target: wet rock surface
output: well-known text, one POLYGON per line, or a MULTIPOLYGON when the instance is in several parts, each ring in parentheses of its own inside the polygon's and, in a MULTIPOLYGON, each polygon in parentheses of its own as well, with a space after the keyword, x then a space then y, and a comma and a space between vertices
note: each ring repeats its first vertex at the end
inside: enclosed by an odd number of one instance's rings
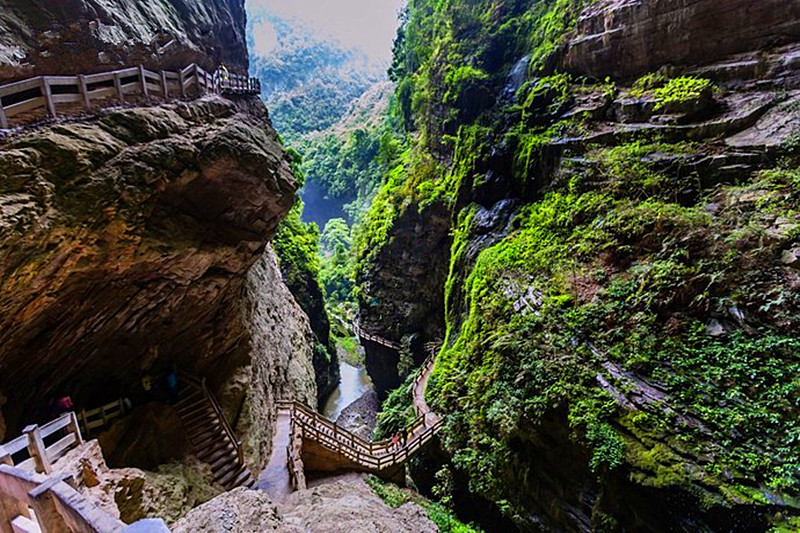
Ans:
POLYGON ((177 70, 194 62, 213 71, 221 62, 243 71, 247 70, 247 49, 245 37, 245 0, 206 0, 201 3, 176 0, 157 0, 145 2, 108 2, 96 0, 47 0, 33 3, 27 0, 4 0, 3 16, 0 20, 0 82, 39 75, 82 74, 119 69, 142 64, 148 68, 177 70))
POLYGON ((368 441, 373 440, 374 430, 377 424, 377 415, 380 408, 380 402, 376 391, 370 390, 357 400, 346 407, 339 416, 336 421, 338 425, 352 432, 368 441))

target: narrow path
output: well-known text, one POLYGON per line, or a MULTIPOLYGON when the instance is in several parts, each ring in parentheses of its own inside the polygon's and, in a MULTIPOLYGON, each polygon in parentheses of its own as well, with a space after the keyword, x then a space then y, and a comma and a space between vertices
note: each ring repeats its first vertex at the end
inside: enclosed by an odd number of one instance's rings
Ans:
POLYGON ((260 477, 257 487, 267 492, 274 501, 282 501, 293 491, 292 478, 288 466, 288 447, 294 430, 302 441, 312 442, 334 454, 320 455, 312 451, 312 465, 302 465, 302 448, 298 450, 299 456, 294 457, 294 477, 300 480, 298 486, 306 487, 305 476, 303 470, 307 467, 324 472, 337 471, 356 471, 373 473, 378 475, 395 476, 407 460, 437 435, 444 422, 442 418, 431 411, 424 396, 427 385, 432 374, 438 347, 432 347, 430 356, 413 382, 412 394, 414 406, 418 416, 413 423, 406 428, 407 438, 400 444, 393 444, 390 439, 376 442, 366 440, 337 425, 313 409, 297 401, 278 401, 279 413, 271 457, 267 467, 260 477))
POLYGON ((423 432, 425 428, 438 422, 439 416, 432 412, 425 399, 425 392, 429 379, 432 374, 434 367, 434 361, 432 357, 427 364, 423 368, 421 377, 415 384, 413 392, 413 400, 417 415, 425 417, 425 425, 419 430, 423 432))
POLYGON ((266 492, 274 502, 283 502, 292 491, 289 471, 287 467, 287 451, 290 441, 291 413, 281 409, 278 414, 273 442, 272 453, 267 467, 262 473, 257 483, 257 488, 266 492))

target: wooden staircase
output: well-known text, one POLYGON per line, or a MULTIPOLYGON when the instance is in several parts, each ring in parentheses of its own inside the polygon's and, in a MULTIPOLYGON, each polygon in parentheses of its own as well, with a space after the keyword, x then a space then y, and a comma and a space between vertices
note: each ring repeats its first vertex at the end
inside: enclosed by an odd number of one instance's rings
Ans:
POLYGON ((175 407, 181 419, 195 453, 200 460, 210 465, 215 481, 229 490, 239 487, 254 487, 255 480, 245 465, 241 446, 215 398, 207 388, 205 381, 181 374, 179 401, 175 407))
POLYGON ((436 355, 442 344, 435 342, 424 346, 431 353, 413 383, 413 394, 414 406, 418 416, 413 423, 406 428, 407 440, 404 444, 393 444, 389 439, 375 442, 366 440, 345 429, 298 401, 278 401, 280 434, 280 420, 288 414, 289 424, 289 444, 287 448, 288 457, 280 458, 280 451, 275 452, 275 464, 284 463, 279 467, 288 468, 292 487, 296 489, 304 487, 305 472, 359 471, 372 473, 388 479, 394 478, 398 473, 402 476, 402 467, 409 459, 439 433, 446 421, 431 410, 424 397, 426 387, 434 368, 436 355))

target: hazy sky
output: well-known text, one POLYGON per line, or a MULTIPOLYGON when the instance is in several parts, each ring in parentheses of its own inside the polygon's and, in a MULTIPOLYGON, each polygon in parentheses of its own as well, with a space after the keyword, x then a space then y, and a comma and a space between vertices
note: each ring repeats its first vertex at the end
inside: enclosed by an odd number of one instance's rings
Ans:
MULTIPOLYGON (((392 44, 398 24, 397 15, 405 0, 247 0, 248 10, 256 10, 265 9, 283 18, 295 19, 319 34, 322 39, 331 38, 338 41, 346 48, 357 48, 363 51, 372 59, 390 59, 392 44)), ((274 30, 267 24, 253 29, 256 42, 256 53, 263 55, 277 44, 274 30)))

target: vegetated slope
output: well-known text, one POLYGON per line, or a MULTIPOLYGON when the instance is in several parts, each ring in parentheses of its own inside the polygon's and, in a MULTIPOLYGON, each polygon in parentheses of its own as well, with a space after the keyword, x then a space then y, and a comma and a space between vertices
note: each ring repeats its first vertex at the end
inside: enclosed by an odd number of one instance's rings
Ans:
POLYGON ((373 64, 361 53, 355 50, 345 50, 335 42, 321 40, 299 22, 286 20, 264 9, 255 7, 249 12, 248 31, 251 53, 251 73, 262 81, 262 95, 268 105, 275 127, 286 141, 293 143, 305 134, 326 129, 338 121, 348 110, 352 102, 385 76, 383 65, 373 64), (269 32, 275 38, 272 47, 267 51, 256 45, 255 34, 256 29, 269 32))
MULTIPOLYGON (((750 9, 748 2, 634 3, 619 1, 483 1, 464 3, 411 0, 407 25, 401 30, 392 71, 397 80, 398 120, 406 124, 410 148, 387 176, 356 239, 361 323, 370 331, 399 341, 419 361, 421 341, 447 337, 427 396, 447 418, 443 446, 452 460, 438 480, 460 480, 526 531, 739 531, 794 530, 798 527, 800 476, 799 358, 800 163, 798 159, 800 75, 792 59, 798 52, 797 4, 775 0, 750 9), (728 29, 721 45, 711 37, 720 23, 728 29)), ((366 357, 376 383, 400 383, 404 363, 370 346, 366 357)))
POLYGON ((337 122, 323 131, 308 134, 297 143, 298 150, 303 154, 302 170, 306 180, 318 184, 328 197, 343 204, 351 219, 356 219, 379 184, 382 175, 386 170, 386 150, 391 149, 387 144, 391 139, 392 124, 388 112, 394 86, 389 80, 375 84, 351 104, 347 113, 337 122))
MULTIPOLYGON (((334 40, 327 40, 313 33, 296 20, 286 20, 264 8, 251 6, 248 32, 252 53, 251 72, 262 80, 262 94, 270 109, 271 118, 283 139, 300 152, 304 161, 302 169, 308 181, 341 207, 372 190, 379 174, 376 158, 381 136, 387 129, 387 110, 392 90, 386 75, 387 65, 368 58, 361 50, 344 48, 334 40)), ((317 205, 308 205, 308 209, 316 209, 317 205)))
MULTIPOLYGON (((263 8, 252 6, 248 32, 252 51, 251 72, 262 80, 263 96, 269 105, 271 117, 282 137, 297 151, 298 173, 303 175, 306 182, 305 204, 298 203, 278 233, 276 247, 284 276, 295 297, 309 315, 320 342, 317 351, 330 359, 332 369, 336 360, 335 349, 329 338, 330 322, 325 306, 325 294, 319 280, 321 262, 327 278, 337 278, 326 284, 336 292, 326 295, 338 302, 349 299, 349 244, 331 259, 319 250, 320 231, 332 217, 345 216, 345 204, 350 218, 356 218, 369 196, 376 188, 383 170, 379 162, 381 138, 388 129, 387 110, 392 87, 386 80, 386 65, 370 63, 361 51, 343 49, 336 42, 322 40, 295 20, 286 20, 263 8)), ((326 396, 338 380, 338 374, 330 372, 327 378, 318 376, 320 397, 326 396)))

